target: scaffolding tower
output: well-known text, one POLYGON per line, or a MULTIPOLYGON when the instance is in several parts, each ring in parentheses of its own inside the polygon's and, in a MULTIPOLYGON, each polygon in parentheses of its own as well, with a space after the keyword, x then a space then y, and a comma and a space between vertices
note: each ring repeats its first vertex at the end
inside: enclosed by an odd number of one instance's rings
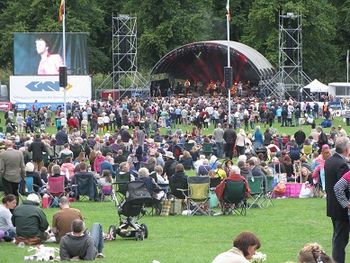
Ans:
POLYGON ((148 81, 138 72, 137 63, 137 18, 121 14, 117 16, 112 16, 112 51, 113 69, 112 73, 113 87, 114 90, 119 90, 119 95, 121 98, 125 96, 145 96, 149 95, 150 89, 149 81, 148 81))
POLYGON ((311 82, 311 80, 303 70, 302 38, 302 15, 293 13, 279 14, 279 70, 275 76, 265 84, 265 88, 274 95, 281 98, 290 97, 298 98, 298 100, 307 99, 315 100, 308 91, 304 89, 305 85, 311 82))

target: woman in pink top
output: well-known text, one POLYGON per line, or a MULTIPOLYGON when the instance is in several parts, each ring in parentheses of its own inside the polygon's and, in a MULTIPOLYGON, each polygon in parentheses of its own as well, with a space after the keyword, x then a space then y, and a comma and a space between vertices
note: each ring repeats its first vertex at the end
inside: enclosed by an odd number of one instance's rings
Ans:
POLYGON ((321 153, 313 162, 312 168, 314 168, 314 171, 312 175, 313 181, 314 184, 318 184, 320 181, 321 178, 322 188, 324 191, 324 168, 326 159, 327 159, 331 156, 330 147, 326 144, 322 146, 322 150, 321 153))
POLYGON ((65 175, 70 182, 73 177, 74 177, 74 173, 75 167, 73 163, 72 164, 72 159, 71 157, 67 157, 64 161, 64 162, 61 166, 61 174, 65 175))
POLYGON ((96 157, 93 164, 94 171, 97 173, 100 173, 101 169, 101 164, 105 159, 105 157, 103 156, 101 151, 97 151, 96 153, 96 157))

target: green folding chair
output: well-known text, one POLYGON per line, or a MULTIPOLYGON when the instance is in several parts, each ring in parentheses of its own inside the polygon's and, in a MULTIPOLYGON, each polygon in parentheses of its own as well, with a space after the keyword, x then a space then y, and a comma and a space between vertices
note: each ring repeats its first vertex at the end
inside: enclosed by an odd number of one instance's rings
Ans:
POLYGON ((263 183, 265 179, 263 176, 258 176, 260 177, 249 177, 248 180, 249 186, 251 191, 251 195, 252 201, 248 208, 257 207, 262 208, 260 201, 264 194, 263 183))
POLYGON ((224 191, 223 200, 221 203, 222 214, 225 215, 232 214, 233 212, 239 215, 246 215, 246 210, 247 206, 246 199, 246 191, 244 181, 238 181, 226 180, 225 182, 225 186, 224 191))

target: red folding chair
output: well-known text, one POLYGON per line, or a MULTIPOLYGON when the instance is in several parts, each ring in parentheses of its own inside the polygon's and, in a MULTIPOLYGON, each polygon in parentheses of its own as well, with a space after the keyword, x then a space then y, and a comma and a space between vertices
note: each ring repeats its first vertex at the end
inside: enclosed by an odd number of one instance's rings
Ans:
POLYGON ((51 207, 53 202, 52 201, 56 198, 54 197, 59 198, 66 194, 65 182, 65 178, 64 176, 60 176, 56 177, 49 176, 48 179, 47 189, 51 199, 50 206, 51 207))

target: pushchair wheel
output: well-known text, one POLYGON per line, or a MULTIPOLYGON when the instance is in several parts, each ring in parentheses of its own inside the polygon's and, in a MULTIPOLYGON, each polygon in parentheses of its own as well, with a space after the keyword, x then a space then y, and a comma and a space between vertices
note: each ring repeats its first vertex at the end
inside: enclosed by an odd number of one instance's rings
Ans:
POLYGON ((148 236, 148 229, 146 225, 145 224, 141 224, 140 227, 143 232, 144 235, 144 239, 145 237, 147 240, 148 236))
POLYGON ((139 241, 143 241, 145 237, 144 233, 142 229, 140 229, 135 235, 136 241, 141 240, 139 241))
POLYGON ((116 227, 115 225, 110 225, 109 230, 108 232, 110 236, 112 236, 115 240, 117 232, 116 227))

